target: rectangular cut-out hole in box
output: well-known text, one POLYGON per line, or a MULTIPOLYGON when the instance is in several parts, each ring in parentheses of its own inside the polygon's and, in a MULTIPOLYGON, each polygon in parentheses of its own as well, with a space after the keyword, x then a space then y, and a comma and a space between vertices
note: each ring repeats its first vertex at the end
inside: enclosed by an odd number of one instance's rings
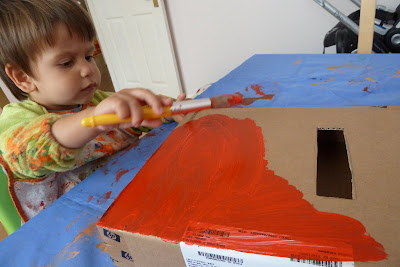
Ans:
POLYGON ((348 199, 352 199, 352 174, 350 169, 349 158, 347 152, 346 144, 344 136, 344 129, 340 128, 319 128, 317 138, 318 145, 317 168, 317 195, 321 196, 343 198, 348 199))

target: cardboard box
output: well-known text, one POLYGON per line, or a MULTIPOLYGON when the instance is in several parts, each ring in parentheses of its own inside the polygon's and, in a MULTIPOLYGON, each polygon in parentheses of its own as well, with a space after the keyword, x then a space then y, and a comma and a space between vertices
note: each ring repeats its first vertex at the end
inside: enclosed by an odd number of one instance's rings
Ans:
POLYGON ((118 266, 232 266, 354 266, 381 266, 400 266, 400 163, 400 107, 345 107, 341 108, 280 108, 207 110, 187 116, 186 120, 172 133, 110 207, 97 225, 102 237, 109 247, 108 251, 118 266))

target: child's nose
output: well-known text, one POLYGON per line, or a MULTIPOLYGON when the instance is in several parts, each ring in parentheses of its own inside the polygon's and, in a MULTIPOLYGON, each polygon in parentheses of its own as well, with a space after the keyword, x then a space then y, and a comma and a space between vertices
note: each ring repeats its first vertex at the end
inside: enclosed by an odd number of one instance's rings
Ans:
POLYGON ((81 74, 82 77, 86 77, 91 75, 94 71, 94 69, 92 68, 94 68, 93 64, 90 64, 92 63, 85 60, 83 61, 82 61, 80 70, 81 74))

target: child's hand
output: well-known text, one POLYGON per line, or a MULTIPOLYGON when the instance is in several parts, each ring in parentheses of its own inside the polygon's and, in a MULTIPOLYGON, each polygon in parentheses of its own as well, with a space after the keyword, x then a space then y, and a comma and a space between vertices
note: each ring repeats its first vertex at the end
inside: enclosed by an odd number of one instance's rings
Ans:
MULTIPOLYGON (((186 114, 177 114, 179 115, 174 115, 171 117, 175 122, 180 123, 182 121, 186 114)), ((177 101, 189 100, 191 98, 186 98, 186 94, 184 93, 183 93, 179 95, 176 100, 177 101)), ((169 119, 168 117, 167 119, 169 119)))
POLYGON ((97 105, 94 111, 94 115, 106 114, 111 113, 116 113, 121 119, 125 119, 131 117, 131 122, 110 125, 98 126, 99 129, 103 131, 118 127, 119 128, 139 127, 141 125, 149 127, 159 127, 162 123, 162 119, 143 120, 142 106, 147 105, 151 106, 153 108, 154 112, 161 115, 164 111, 162 107, 172 105, 172 100, 168 98, 155 95, 152 91, 142 88, 136 88, 132 89, 124 89, 107 98, 97 105))

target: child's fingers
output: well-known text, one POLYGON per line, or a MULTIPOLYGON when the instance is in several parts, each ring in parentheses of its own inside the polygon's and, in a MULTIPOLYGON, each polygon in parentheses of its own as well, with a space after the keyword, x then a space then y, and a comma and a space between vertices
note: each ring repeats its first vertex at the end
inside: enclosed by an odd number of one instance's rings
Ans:
POLYGON ((144 120, 141 125, 152 128, 160 127, 162 124, 162 120, 160 119, 155 119, 151 120, 144 120))
POLYGON ((115 112, 121 119, 125 119, 132 116, 134 112, 132 112, 132 109, 135 109, 135 105, 137 108, 139 105, 134 97, 127 95, 116 94, 113 98, 112 105, 115 110, 115 112))
MULTIPOLYGON (((141 88, 137 88, 135 89, 124 89, 111 96, 100 103, 95 110, 94 115, 97 115, 111 113, 116 113, 120 119, 125 119, 131 116, 131 121, 124 123, 112 125, 112 126, 121 128, 134 127, 139 127, 141 124, 149 127, 159 127, 162 123, 161 119, 143 121, 143 105, 148 105, 152 107, 155 113, 160 114, 164 113, 163 106, 171 106, 173 101, 171 98, 164 98, 156 95, 149 90, 141 88)), ((108 129, 111 125, 103 126, 108 129)))
POLYGON ((179 115, 175 115, 171 117, 173 118, 175 122, 179 123, 184 119, 185 115, 181 114, 177 114, 179 115))
POLYGON ((176 99, 177 101, 181 101, 186 99, 186 94, 184 93, 180 94, 176 99))
POLYGON ((153 108, 154 112, 161 115, 164 112, 163 105, 159 97, 149 90, 147 89, 141 88, 137 88, 133 90, 129 90, 129 93, 134 96, 143 101, 149 105, 153 108))
POLYGON ((143 119, 143 113, 141 104, 137 100, 135 97, 131 96, 127 98, 127 104, 129 108, 130 118, 131 116, 131 122, 134 127, 137 127, 142 123, 143 119))
POLYGON ((173 99, 166 97, 160 97, 161 103, 162 101, 163 106, 171 106, 173 103, 173 99))
POLYGON ((116 113, 120 119, 125 119, 131 117, 132 124, 140 124, 143 119, 142 109, 140 104, 136 97, 135 97, 130 94, 122 93, 120 94, 116 94, 111 97, 107 100, 107 104, 108 102, 107 108, 102 110, 102 113, 116 113), (108 109, 111 112, 107 112, 108 109))

